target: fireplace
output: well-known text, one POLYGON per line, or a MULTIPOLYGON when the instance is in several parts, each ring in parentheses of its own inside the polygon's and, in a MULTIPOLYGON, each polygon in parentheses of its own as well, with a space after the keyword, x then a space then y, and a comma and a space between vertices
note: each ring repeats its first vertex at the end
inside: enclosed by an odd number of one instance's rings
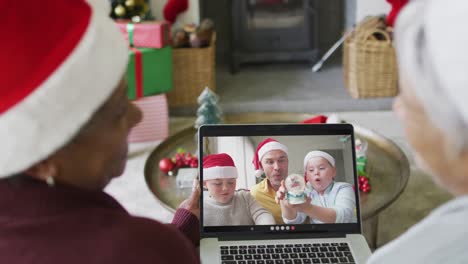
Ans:
MULTIPOLYGON (((306 62, 311 66, 318 58, 325 51, 340 38, 344 30, 354 23, 355 0, 215 0, 200 0, 200 17, 208 17, 214 20, 217 33, 217 65, 231 65, 231 72, 236 72, 243 63, 268 62, 306 62)), ((340 51, 330 59, 334 61, 340 61, 339 57, 340 51)))
POLYGON ((231 71, 236 72, 241 64, 252 62, 300 61, 315 62, 318 56, 317 17, 314 1, 306 0, 235 0, 231 2, 232 6, 231 27, 232 25, 231 52, 231 71))

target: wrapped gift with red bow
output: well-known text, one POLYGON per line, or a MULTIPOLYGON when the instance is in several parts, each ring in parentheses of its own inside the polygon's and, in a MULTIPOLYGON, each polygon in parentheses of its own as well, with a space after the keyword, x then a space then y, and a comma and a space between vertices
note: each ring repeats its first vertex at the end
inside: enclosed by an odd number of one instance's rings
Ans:
POLYGON ((173 86, 172 48, 169 46, 159 49, 139 48, 130 48, 129 53, 129 62, 127 70, 127 79, 128 87, 127 94, 130 99, 137 99, 143 97, 167 92, 171 90, 173 86))
POLYGON ((131 47, 158 48, 162 48, 171 45, 171 33, 170 24, 165 21, 146 21, 141 23, 130 23, 118 22, 116 23, 120 30, 124 35, 126 39, 131 47))
POLYGON ((145 97, 132 101, 143 113, 143 118, 130 132, 128 139, 129 142, 141 142, 150 141, 163 140, 169 135, 169 115, 167 98, 165 94, 145 97))

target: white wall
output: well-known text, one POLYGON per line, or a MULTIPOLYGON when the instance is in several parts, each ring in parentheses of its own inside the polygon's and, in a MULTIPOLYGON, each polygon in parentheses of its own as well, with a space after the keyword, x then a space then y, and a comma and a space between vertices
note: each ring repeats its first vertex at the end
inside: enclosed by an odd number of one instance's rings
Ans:
MULTIPOLYGON (((189 0, 189 6, 188 10, 178 16, 176 23, 179 22, 183 24, 188 23, 193 23, 198 24, 200 19, 199 14, 199 0, 189 0)), ((150 0, 152 13, 156 18, 156 19, 160 20, 164 19, 162 11, 164 7, 167 2, 167 0, 150 0)))
MULTIPOLYGON (((373 15, 388 14, 389 11, 391 6, 384 0, 356 0, 356 22, 362 20, 365 16, 369 15, 373 15)), ((350 0, 346 0, 344 1, 348 1, 350 0)))

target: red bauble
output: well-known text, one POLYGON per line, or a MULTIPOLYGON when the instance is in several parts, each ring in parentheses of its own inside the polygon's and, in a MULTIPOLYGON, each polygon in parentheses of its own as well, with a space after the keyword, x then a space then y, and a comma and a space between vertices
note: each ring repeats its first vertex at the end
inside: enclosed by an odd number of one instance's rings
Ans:
POLYGON ((164 173, 167 173, 173 169, 175 165, 172 161, 172 160, 168 158, 164 158, 160 160, 159 165, 160 170, 164 173))
POLYGON ((197 168, 198 166, 198 160, 195 158, 193 158, 190 163, 190 167, 193 168, 197 168))

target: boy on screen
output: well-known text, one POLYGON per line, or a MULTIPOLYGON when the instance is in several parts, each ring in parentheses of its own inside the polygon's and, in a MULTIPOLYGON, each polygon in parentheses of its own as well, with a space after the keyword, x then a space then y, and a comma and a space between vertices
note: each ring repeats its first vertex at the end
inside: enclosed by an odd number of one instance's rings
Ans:
POLYGON ((277 191, 277 196, 280 201, 282 211, 283 219, 286 224, 296 224, 303 223, 308 215, 310 219, 310 223, 351 223, 357 221, 355 213, 355 195, 351 184, 344 182, 335 182, 336 171, 335 164, 335 160, 329 153, 317 150, 309 152, 304 159, 304 176, 310 191, 309 197, 306 203, 297 205, 290 205, 284 198, 285 194, 284 181, 282 187, 277 191))
POLYGON ((237 169, 231 156, 225 153, 207 155, 203 159, 203 185, 208 191, 204 196, 203 202, 204 210, 204 226, 211 226, 249 225, 272 225, 276 222, 271 214, 264 208, 246 191, 236 191, 236 182, 238 175, 237 169))

